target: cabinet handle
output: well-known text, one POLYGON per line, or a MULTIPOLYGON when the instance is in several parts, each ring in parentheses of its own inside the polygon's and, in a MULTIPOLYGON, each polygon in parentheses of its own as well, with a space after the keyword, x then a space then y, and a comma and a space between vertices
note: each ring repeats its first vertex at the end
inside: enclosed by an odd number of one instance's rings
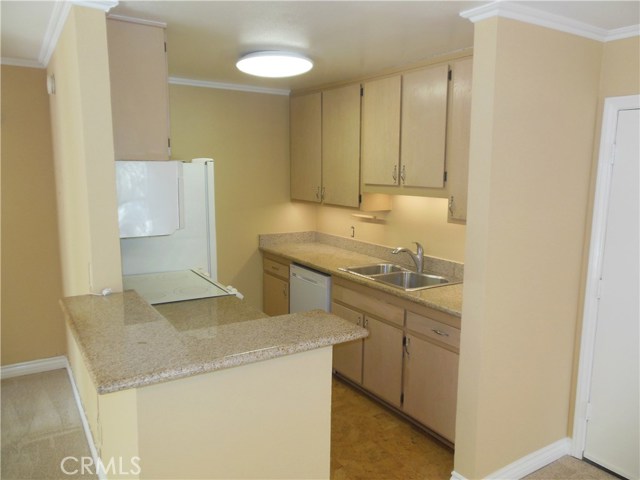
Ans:
POLYGON ((325 187, 323 186, 321 190, 321 194, 320 199, 323 200, 324 200, 325 196, 325 187))
POLYGON ((368 327, 368 319, 366 318, 364 318, 363 323, 363 325, 365 328, 368 327))
POLYGON ((286 298, 288 294, 286 286, 283 286, 283 296, 286 298))
POLYGON ((404 350, 406 354, 407 357, 410 357, 409 346, 410 342, 410 338, 408 337, 404 337, 404 350))
POLYGON ((404 164, 402 167, 400 176, 402 184, 405 184, 406 178, 406 167, 404 164))
POLYGON ((397 180, 397 165, 395 165, 393 169, 392 177, 395 183, 397 180))
POLYGON ((440 336, 447 337, 449 336, 449 334, 440 330, 436 329, 431 329, 433 330, 431 331, 440 336))
POLYGON ((454 214, 454 197, 452 196, 451 195, 448 204, 449 214, 452 215, 454 214))
POLYGON ((320 200, 320 186, 318 186, 316 192, 316 199, 320 200))

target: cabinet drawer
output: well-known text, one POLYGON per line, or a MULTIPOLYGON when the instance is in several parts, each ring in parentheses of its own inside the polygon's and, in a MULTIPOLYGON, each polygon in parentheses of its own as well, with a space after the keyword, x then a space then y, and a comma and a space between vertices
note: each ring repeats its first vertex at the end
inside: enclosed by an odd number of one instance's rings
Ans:
POLYGON ((402 326, 404 322, 404 309, 400 307, 383 302, 369 296, 343 287, 338 285, 334 285, 332 291, 333 300, 336 300, 351 306, 371 315, 396 324, 402 326))
POLYGON ((407 311, 407 329, 444 343, 458 349, 460 344, 460 330, 427 317, 407 311))
POLYGON ((276 276, 278 276, 288 281, 289 277, 289 266, 281 264, 265 257, 264 262, 264 271, 276 276))

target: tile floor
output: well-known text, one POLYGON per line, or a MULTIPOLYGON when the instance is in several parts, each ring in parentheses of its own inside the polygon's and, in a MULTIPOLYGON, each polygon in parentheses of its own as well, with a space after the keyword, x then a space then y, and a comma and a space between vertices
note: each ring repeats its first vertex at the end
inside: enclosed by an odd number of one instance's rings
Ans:
MULTIPOLYGON (((12 480, 71 478, 97 478, 90 475, 82 475, 80 471, 75 475, 65 475, 60 468, 61 460, 68 456, 91 456, 73 395, 70 381, 66 370, 61 369, 48 372, 6 379, 1 381, 1 479, 12 480)), ((75 470, 73 463, 67 463, 68 471, 75 470)))
MULTIPOLYGON (((331 470, 331 480, 413 480, 449 480, 453 465, 453 451, 355 389, 334 378, 333 385, 331 470)), ((6 480, 97 478, 89 475, 64 475, 60 469, 60 460, 66 456, 90 456, 69 380, 65 369, 2 380, 1 437, 1 479, 6 480)), ((556 462, 528 476, 526 480, 612 480, 616 478, 591 465, 571 457, 564 457, 556 462)))
POLYGON ((391 412, 362 393, 335 378, 333 384, 331 450, 331 480, 375 480, 450 479, 453 468, 453 451, 391 412))

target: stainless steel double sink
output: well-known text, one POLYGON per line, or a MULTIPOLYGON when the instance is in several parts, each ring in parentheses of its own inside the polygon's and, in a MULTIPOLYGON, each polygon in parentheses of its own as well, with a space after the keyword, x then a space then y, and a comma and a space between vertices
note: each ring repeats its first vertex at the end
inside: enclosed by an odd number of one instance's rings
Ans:
POLYGON ((448 279, 438 275, 412 271, 398 265, 389 263, 379 263, 377 264, 339 268, 339 270, 386 284, 387 285, 408 291, 414 291, 446 285, 453 283, 448 279))

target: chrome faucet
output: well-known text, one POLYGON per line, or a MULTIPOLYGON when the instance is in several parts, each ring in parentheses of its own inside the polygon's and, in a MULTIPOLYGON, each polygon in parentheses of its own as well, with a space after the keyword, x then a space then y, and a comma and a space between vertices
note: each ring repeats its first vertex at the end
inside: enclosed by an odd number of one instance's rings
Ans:
POLYGON ((399 247, 392 250, 391 254, 397 254, 402 252, 406 252, 410 255, 416 266, 416 271, 422 274, 423 268, 423 255, 424 251, 422 246, 419 242, 414 242, 417 247, 417 252, 414 254, 411 250, 404 247, 399 247))

